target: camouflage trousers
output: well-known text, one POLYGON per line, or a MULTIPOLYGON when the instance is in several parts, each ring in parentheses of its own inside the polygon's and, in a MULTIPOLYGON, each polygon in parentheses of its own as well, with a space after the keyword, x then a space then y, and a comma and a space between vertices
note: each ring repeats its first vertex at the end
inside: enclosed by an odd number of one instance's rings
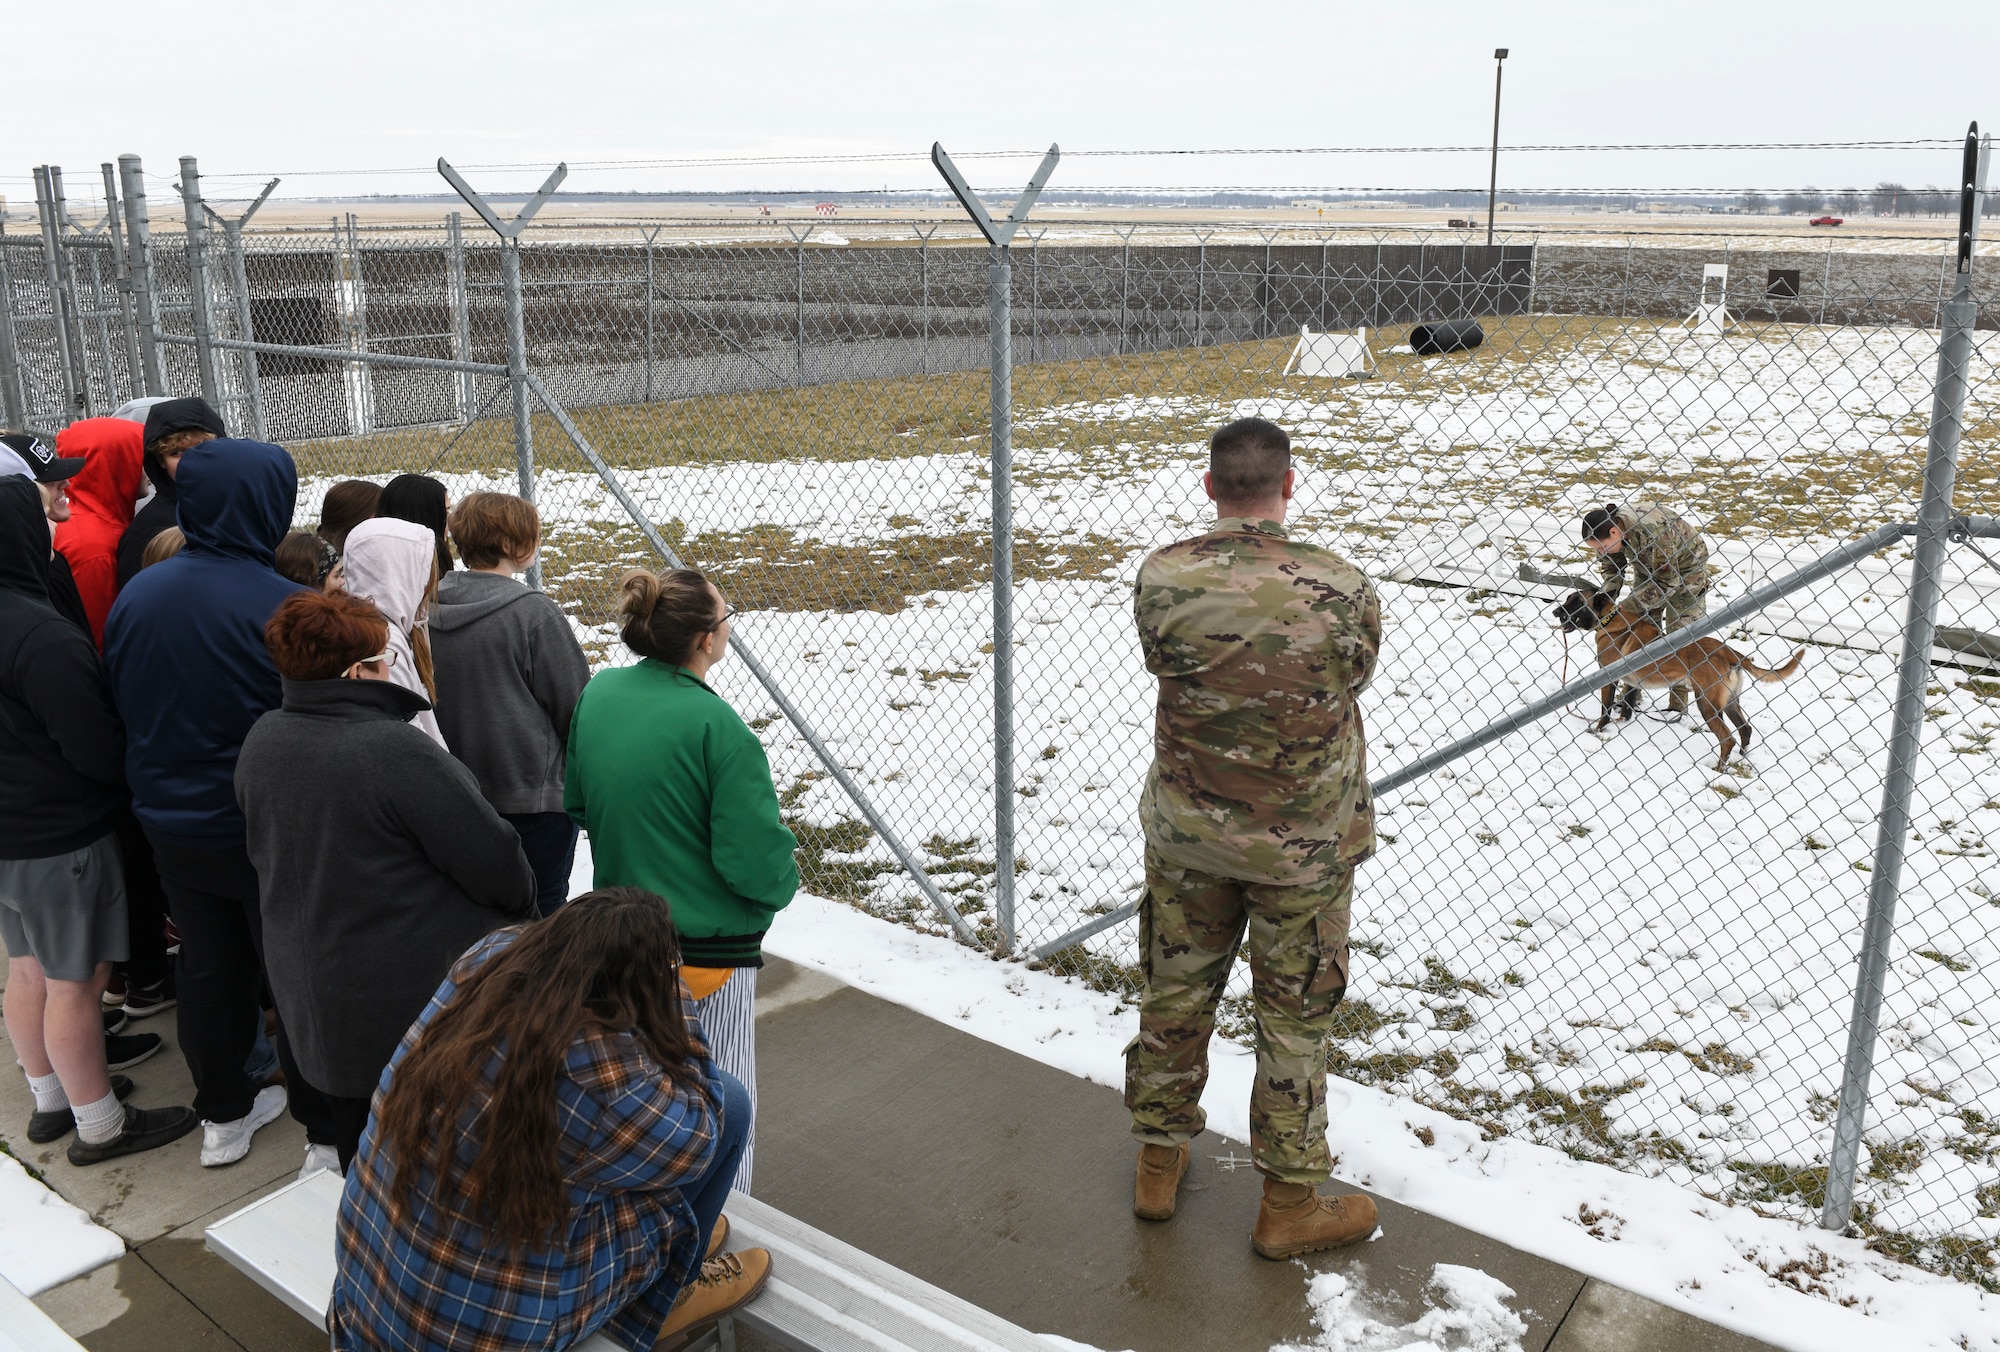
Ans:
POLYGON ((1353 868, 1343 864, 1322 883, 1287 887, 1245 882, 1174 866, 1146 850, 1147 894, 1139 912, 1144 984, 1139 1033, 1127 1047, 1126 1104, 1139 1142, 1170 1145, 1189 1140, 1206 1126, 1200 1099, 1208 1076, 1208 1046, 1228 977, 1247 934, 1256 1068, 1250 1107, 1251 1147, 1257 1170, 1279 1182, 1319 1184, 1331 1175, 1325 1094, 1327 1037, 1346 987, 1353 868))
MULTIPOLYGON (((1669 634, 1689 626, 1706 615, 1706 592, 1676 592, 1668 595, 1660 607, 1645 611, 1639 610, 1628 602, 1621 603, 1621 609, 1660 628, 1663 634, 1669 634)), ((1671 687, 1669 709, 1685 711, 1693 688, 1684 682, 1671 687)), ((1636 708, 1641 698, 1639 688, 1628 681, 1621 684, 1621 690, 1629 693, 1629 701, 1636 708)))

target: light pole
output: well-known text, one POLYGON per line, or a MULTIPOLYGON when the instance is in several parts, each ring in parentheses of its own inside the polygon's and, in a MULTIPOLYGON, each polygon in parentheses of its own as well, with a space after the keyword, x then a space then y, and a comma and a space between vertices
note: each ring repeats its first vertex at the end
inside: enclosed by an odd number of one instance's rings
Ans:
POLYGON ((1502 74, 1509 49, 1497 48, 1494 54, 1496 64, 1494 114, 1489 179, 1489 201, 1486 240, 1488 248, 1493 242, 1495 195, 1497 184, 1497 157, 1500 116, 1502 74))

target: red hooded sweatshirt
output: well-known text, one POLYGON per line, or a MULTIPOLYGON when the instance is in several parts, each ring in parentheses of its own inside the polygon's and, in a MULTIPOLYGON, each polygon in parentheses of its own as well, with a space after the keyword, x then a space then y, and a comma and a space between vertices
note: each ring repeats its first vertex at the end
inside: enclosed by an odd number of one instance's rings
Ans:
POLYGON ((84 457, 86 464, 68 484, 73 514, 56 532, 55 547, 69 563, 97 645, 102 648, 105 624, 117 594, 116 558, 119 541, 134 515, 136 499, 144 482, 142 425, 125 419, 102 417, 79 421, 58 432, 57 451, 61 457, 84 457))

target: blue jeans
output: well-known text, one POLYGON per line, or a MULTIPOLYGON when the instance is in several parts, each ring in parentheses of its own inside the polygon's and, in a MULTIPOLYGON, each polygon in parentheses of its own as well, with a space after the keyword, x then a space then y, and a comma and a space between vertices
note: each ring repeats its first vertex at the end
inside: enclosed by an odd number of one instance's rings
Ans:
POLYGON ((701 1176, 683 1182, 682 1191, 695 1213, 699 1243, 705 1248, 723 1209, 737 1172, 738 1165, 749 1137, 753 1116, 753 1108, 748 1091, 740 1081, 727 1072, 717 1069, 722 1088, 722 1124, 716 1149, 708 1168, 701 1176))
POLYGON ((525 856, 536 878, 538 915, 545 919, 568 900, 569 884, 579 832, 577 824, 565 813, 500 814, 516 829, 525 856))

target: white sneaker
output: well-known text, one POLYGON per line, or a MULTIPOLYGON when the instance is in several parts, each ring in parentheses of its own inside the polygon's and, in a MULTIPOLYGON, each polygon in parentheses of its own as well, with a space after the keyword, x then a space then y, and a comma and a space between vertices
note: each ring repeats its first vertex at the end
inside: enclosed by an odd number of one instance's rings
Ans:
POLYGON ((236 1121, 220 1123, 203 1120, 203 1144, 199 1154, 202 1167, 218 1167, 234 1163, 247 1155, 255 1131, 277 1119, 287 1108, 287 1095, 283 1086, 273 1085, 262 1089, 257 1093, 250 1112, 236 1121))
POLYGON ((335 1147, 327 1145, 308 1143, 305 1149, 305 1160, 298 1177, 301 1181, 319 1172, 326 1171, 340 1173, 338 1154, 335 1147))

